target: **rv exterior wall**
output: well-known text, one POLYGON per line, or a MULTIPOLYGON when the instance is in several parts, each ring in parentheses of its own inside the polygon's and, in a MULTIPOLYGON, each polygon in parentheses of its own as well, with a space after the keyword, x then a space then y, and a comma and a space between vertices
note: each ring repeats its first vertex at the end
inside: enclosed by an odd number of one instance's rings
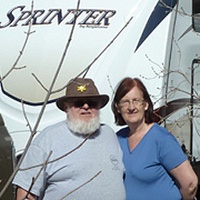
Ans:
MULTIPOLYGON (((93 77, 101 93, 107 93, 112 98, 113 90, 121 79, 126 76, 140 77, 147 87, 155 104, 154 108, 160 107, 168 102, 181 98, 190 98, 191 86, 186 80, 191 81, 191 64, 194 59, 198 59, 199 49, 199 35, 192 30, 192 1, 161 1, 155 0, 147 1, 137 0, 125 1, 114 0, 108 1, 104 0, 96 2, 83 0, 80 5, 76 24, 66 56, 53 89, 55 91, 63 87, 71 78, 76 76, 93 63, 85 77, 93 77)), ((31 126, 34 127, 47 93, 34 77, 36 77, 48 91, 51 84, 70 36, 74 20, 74 13, 77 6, 76 2, 72 0, 65 2, 60 0, 55 2, 47 1, 30 3, 24 0, 17 1, 11 0, 1 0, 0 23, 0 41, 1 45, 0 54, 4 58, 0 60, 0 73, 2 78, 9 71, 19 56, 21 56, 15 67, 19 70, 14 70, 1 82, 0 101, 0 112, 7 128, 13 140, 17 155, 22 153, 30 134, 22 107, 21 98, 24 103, 25 112, 31 126), (24 44, 26 49, 21 50, 24 44), (29 22, 33 23, 29 27, 29 22)), ((54 103, 55 99, 63 95, 64 89, 51 95, 43 116, 38 128, 38 132, 48 125, 65 119, 65 114, 58 110, 54 103)), ((102 122, 109 123, 115 130, 119 129, 114 124, 110 103, 102 110, 101 117, 102 122)), ((177 116, 179 120, 187 113, 187 108, 185 110, 170 116, 169 120, 162 124, 174 127, 177 116)), ((191 145, 188 138, 180 139, 183 135, 176 126, 174 133, 178 134, 181 143, 186 140, 187 148, 191 145)), ((194 133, 194 153, 196 157, 200 157, 196 141, 199 140, 197 133, 194 133)))

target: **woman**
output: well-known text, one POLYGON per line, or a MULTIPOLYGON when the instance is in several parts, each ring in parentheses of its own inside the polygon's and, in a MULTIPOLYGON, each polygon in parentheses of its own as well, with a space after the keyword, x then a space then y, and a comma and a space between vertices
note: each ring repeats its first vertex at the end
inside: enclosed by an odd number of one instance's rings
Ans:
POLYGON ((116 91, 112 104, 112 108, 115 118, 115 123, 118 125, 128 125, 128 127, 123 128, 117 132, 119 140, 123 153, 124 158, 123 159, 126 170, 124 177, 124 181, 126 190, 127 200, 193 200, 197 191, 198 179, 175 137, 162 127, 153 122, 153 105, 147 90, 143 84, 139 79, 126 77, 121 81, 116 91))

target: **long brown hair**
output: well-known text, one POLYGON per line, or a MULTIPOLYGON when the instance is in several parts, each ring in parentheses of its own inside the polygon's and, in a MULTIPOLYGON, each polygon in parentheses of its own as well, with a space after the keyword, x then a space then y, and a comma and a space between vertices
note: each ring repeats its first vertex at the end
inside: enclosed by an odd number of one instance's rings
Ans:
POLYGON ((145 112, 145 122, 148 123, 148 124, 153 122, 153 104, 150 98, 150 96, 146 88, 140 79, 136 78, 125 77, 120 83, 119 83, 117 88, 115 94, 111 107, 114 114, 115 119, 115 123, 118 125, 125 125, 126 123, 121 115, 118 111, 117 107, 116 106, 123 97, 134 87, 138 87, 142 92, 144 100, 149 104, 148 108, 145 112))

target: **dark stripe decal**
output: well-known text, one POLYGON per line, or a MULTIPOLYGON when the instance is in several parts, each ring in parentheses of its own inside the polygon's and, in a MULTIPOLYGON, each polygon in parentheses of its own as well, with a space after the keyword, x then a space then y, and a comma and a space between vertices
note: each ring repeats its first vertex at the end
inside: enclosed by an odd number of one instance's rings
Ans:
MULTIPOLYGON (((4 90, 3 85, 4 84, 0 83, 1 89, 4 94, 14 100, 22 103, 23 102, 25 104, 33 106, 39 106, 43 105, 44 102, 37 102, 35 103, 31 102, 21 99, 18 98, 9 93, 4 90)), ((57 100, 55 99, 51 100, 50 100, 46 103, 50 104, 48 103, 53 103, 57 100)))
POLYGON ((135 50, 136 51, 153 31, 165 18, 172 10, 175 6, 176 5, 178 0, 163 0, 161 1, 159 0, 157 4, 153 10, 152 14, 151 14, 147 23, 144 29, 137 46, 135 50))

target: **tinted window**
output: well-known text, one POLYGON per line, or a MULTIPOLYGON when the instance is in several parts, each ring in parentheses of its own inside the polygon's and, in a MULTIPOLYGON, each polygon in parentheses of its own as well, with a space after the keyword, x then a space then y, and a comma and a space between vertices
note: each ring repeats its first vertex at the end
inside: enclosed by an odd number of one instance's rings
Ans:
POLYGON ((192 12, 193 16, 192 14, 193 18, 193 28, 195 31, 200 32, 200 0, 193 0, 193 14, 192 12))

